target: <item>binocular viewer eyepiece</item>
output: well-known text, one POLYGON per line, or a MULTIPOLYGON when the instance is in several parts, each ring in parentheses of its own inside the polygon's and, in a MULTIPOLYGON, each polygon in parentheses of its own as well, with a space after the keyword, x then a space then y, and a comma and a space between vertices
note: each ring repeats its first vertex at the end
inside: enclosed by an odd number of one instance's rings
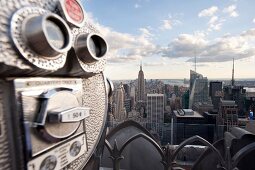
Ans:
POLYGON ((100 60, 104 57, 107 52, 107 44, 105 40, 98 34, 82 34, 78 36, 74 46, 75 46, 75 51, 80 60, 81 60, 86 63, 92 63, 100 60))
MULTIPOLYGON (((71 16, 75 19, 80 20, 72 14, 68 8, 67 12, 60 12, 56 14, 43 8, 33 6, 29 7, 25 6, 15 11, 11 19, 10 27, 11 39, 14 45, 13 51, 18 52, 18 60, 26 59, 25 65, 26 63, 29 67, 33 64, 35 70, 42 70, 53 72, 63 68, 66 63, 68 57, 76 58, 89 67, 99 68, 98 65, 100 65, 100 71, 103 71, 102 66, 105 63, 108 46, 106 41, 100 33, 89 23, 85 21, 83 25, 87 25, 87 30, 82 27, 77 27, 76 22, 71 23, 70 20, 72 20, 71 16), (74 55, 68 55, 68 53, 73 48, 75 52, 74 55)), ((84 72, 98 72, 97 70, 85 69, 84 72)), ((61 5, 57 5, 60 11, 64 11, 61 5)), ((69 3, 69 7, 71 0, 64 0, 69 3)), ((84 69, 84 66, 80 67, 84 69)))
POLYGON ((70 29, 63 19, 57 15, 55 14, 44 14, 46 15, 33 16, 29 18, 26 19, 22 26, 22 33, 26 42, 28 46, 29 47, 41 57, 45 57, 50 59, 51 57, 55 57, 62 53, 66 53, 71 47, 72 38, 70 29))

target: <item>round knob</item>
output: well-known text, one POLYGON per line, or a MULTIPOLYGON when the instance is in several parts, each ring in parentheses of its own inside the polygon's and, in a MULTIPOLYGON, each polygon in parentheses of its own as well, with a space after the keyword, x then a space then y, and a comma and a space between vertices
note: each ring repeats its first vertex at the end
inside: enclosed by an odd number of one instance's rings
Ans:
POLYGON ((80 126, 81 122, 84 118, 89 116, 89 108, 85 107, 81 107, 77 98, 73 93, 72 89, 64 88, 56 88, 58 89, 53 89, 41 94, 39 100, 41 101, 40 108, 38 115, 34 124, 36 128, 44 139, 50 142, 57 142, 70 136, 74 134, 80 126))
POLYGON ((79 125, 80 125, 80 121, 76 122, 68 122, 64 123, 58 122, 51 122, 49 117, 51 113, 53 114, 57 112, 61 112, 62 111, 67 110, 74 107, 78 107, 79 105, 78 101, 75 95, 74 96, 71 92, 65 91, 61 91, 56 93, 49 99, 48 103, 47 112, 47 116, 48 116, 44 126, 44 128, 50 136, 57 138, 63 138, 67 137, 75 132, 79 125))

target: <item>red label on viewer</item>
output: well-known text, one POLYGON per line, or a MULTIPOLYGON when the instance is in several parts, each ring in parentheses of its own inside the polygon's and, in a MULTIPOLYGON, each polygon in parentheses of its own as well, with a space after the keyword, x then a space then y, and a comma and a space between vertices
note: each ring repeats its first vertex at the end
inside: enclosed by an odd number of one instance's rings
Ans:
POLYGON ((84 18, 84 14, 82 9, 79 3, 75 0, 65 0, 65 6, 68 16, 76 22, 80 23, 82 22, 84 18))

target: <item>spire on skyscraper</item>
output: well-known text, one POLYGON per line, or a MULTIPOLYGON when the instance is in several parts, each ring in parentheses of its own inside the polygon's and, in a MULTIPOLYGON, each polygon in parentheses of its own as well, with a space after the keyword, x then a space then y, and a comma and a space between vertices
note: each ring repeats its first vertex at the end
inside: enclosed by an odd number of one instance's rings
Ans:
POLYGON ((142 72, 142 60, 140 63, 140 69, 142 72))
POLYGON ((233 62, 232 75, 231 85, 234 86, 234 81, 235 83, 234 78, 234 59, 233 57, 233 62))

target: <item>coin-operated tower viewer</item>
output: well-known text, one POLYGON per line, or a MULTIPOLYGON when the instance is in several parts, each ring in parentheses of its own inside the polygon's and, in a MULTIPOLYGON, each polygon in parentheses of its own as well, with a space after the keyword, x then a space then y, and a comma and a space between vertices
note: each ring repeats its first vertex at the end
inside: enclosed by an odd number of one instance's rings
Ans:
POLYGON ((108 48, 107 43, 98 30, 87 21, 86 14, 80 1, 76 0, 9 0, 0 2, 0 116, 0 169, 17 170, 25 169, 34 170, 80 169, 86 167, 91 157, 98 149, 105 133, 104 129, 107 115, 107 100, 112 90, 111 82, 107 79, 103 73, 106 63, 106 56, 108 48))

